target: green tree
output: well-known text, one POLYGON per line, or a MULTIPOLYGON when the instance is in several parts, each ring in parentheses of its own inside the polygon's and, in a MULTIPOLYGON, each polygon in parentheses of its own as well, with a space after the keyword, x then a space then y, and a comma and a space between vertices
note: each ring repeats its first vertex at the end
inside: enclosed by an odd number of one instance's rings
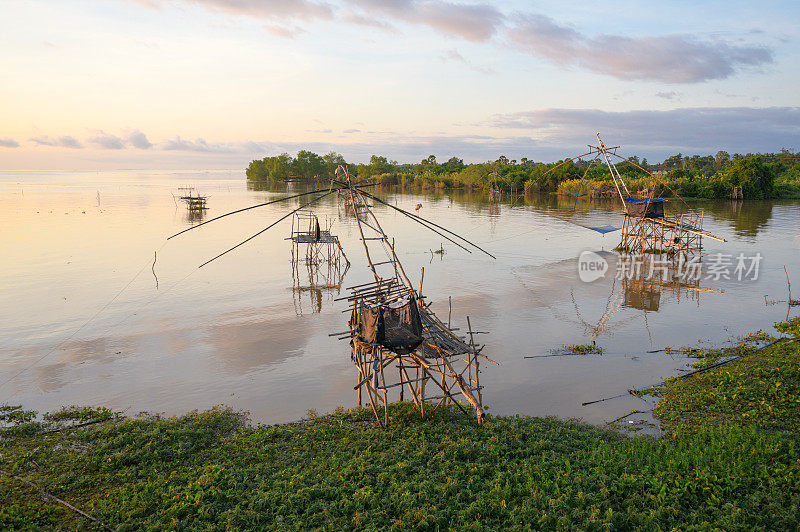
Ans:
POLYGON ((725 168, 730 165, 730 156, 728 152, 720 150, 717 153, 715 157, 715 164, 718 169, 725 168))
POLYGON ((674 168, 680 166, 682 162, 683 158, 682 154, 678 152, 678 154, 670 157, 664 160, 663 165, 669 168, 674 168))
POLYGON ((772 197, 775 180, 775 175, 771 168, 763 162, 762 158, 758 156, 749 155, 739 159, 727 173, 727 177, 733 185, 738 185, 742 187, 742 192, 745 198, 752 199, 763 199, 772 197))
POLYGON ((322 156, 322 158, 326 168, 326 177, 330 178, 334 177, 336 168, 340 165, 344 166, 347 164, 344 158, 341 154, 332 151, 322 156))
POLYGON ((369 168, 370 176, 377 176, 386 173, 390 172, 392 169, 386 157, 384 156, 372 155, 370 159, 369 168))
POLYGON ((293 166, 293 169, 301 179, 312 179, 316 177, 321 177, 326 175, 327 169, 324 159, 315 153, 305 150, 301 150, 298 154, 293 166))

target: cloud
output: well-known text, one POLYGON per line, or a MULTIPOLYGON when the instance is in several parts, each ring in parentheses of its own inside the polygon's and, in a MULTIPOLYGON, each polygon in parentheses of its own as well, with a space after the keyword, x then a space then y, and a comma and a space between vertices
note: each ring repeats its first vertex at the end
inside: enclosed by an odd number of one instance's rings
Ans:
POLYGON ((179 135, 172 139, 166 140, 160 143, 158 148, 162 150, 171 151, 213 152, 214 153, 230 153, 236 151, 235 146, 227 143, 213 143, 209 144, 205 139, 199 138, 193 141, 182 139, 179 135))
POLYGON ((495 70, 489 67, 481 67, 475 65, 460 54, 457 50, 453 49, 454 50, 449 50, 440 55, 440 59, 444 62, 452 62, 461 63, 475 71, 484 74, 491 74, 495 73, 495 70))
POLYGON ((89 138, 88 141, 103 149, 119 150, 125 148, 123 139, 115 135, 106 133, 103 131, 99 131, 94 136, 89 138))
POLYGON ((28 140, 40 146, 63 147, 78 149, 83 148, 83 146, 78 140, 71 136, 63 136, 56 138, 52 138, 48 136, 42 136, 38 137, 33 137, 28 140))
MULTIPOLYGON (((233 15, 241 15, 273 21, 282 21, 294 19, 306 20, 321 19, 333 19, 333 9, 328 3, 306 0, 184 0, 184 3, 196 4, 210 10, 233 15)), ((132 0, 148 7, 159 8, 166 2, 162 0, 132 0)))
POLYGON ((47 136, 40 137, 33 137, 28 140, 40 146, 57 146, 58 144, 57 139, 51 138, 47 136))
POLYGON ((270 33, 276 36, 286 38, 290 38, 292 39, 298 35, 306 32, 302 28, 296 27, 291 28, 283 26, 275 25, 265 25, 264 28, 270 33))
POLYGON ((129 144, 136 148, 141 149, 150 149, 153 145, 147 138, 145 134, 138 130, 136 130, 129 134, 128 134, 126 139, 129 144))
POLYGON ((78 140, 71 136, 63 136, 59 138, 59 145, 63 147, 78 149, 83 148, 83 146, 78 140))
POLYGON ((390 31, 394 33, 399 33, 397 29, 392 25, 385 21, 352 11, 348 9, 342 12, 341 16, 344 21, 353 24, 369 27, 374 27, 390 31))
MULTIPOLYGON (((287 27, 280 24, 300 20, 306 21, 319 20, 331 20, 334 16, 334 11, 331 4, 309 0, 182 0, 186 4, 199 5, 210 11, 237 16, 245 16, 271 22, 264 26, 265 30, 274 35, 285 38, 292 38, 304 32, 302 28, 295 26, 287 27)), ((168 2, 164 0, 129 0, 149 8, 159 9, 168 2)))
MULTIPOLYGON (((397 32, 391 21, 429 27, 446 36, 477 42, 487 42, 498 36, 505 37, 516 49, 565 67, 576 67, 625 80, 645 80, 669 83, 694 83, 730 77, 743 68, 757 68, 773 63, 773 50, 764 46, 755 46, 724 39, 720 36, 704 39, 684 34, 632 37, 621 35, 602 34, 591 36, 557 22, 545 15, 534 13, 514 13, 507 15, 490 3, 458 3, 445 0, 344 0, 344 7, 318 0, 176 0, 188 4, 199 5, 211 11, 266 20, 265 30, 280 37, 293 38, 305 31, 298 23, 318 20, 329 21, 336 19, 352 24, 375 27, 397 32)), ((169 0, 137 0, 140 4, 158 8, 169 0)), ((491 69, 466 63, 481 73, 492 73, 491 69)))
POLYGON ((13 148, 19 147, 19 143, 15 140, 10 138, 0 138, 0 147, 13 148))
POLYGON ((510 41, 521 50, 559 65, 575 65, 592 71, 626 80, 648 80, 669 83, 694 83, 715 79, 725 79, 742 67, 766 65, 773 61, 772 51, 764 47, 733 45, 720 40, 703 41, 689 35, 672 35, 652 37, 630 37, 615 35, 601 35, 590 37, 568 27, 559 25, 547 16, 518 14, 515 18, 517 22, 507 32, 510 41))
POLYGON ((349 4, 360 9, 366 14, 365 18, 376 20, 373 14, 379 14, 408 23, 428 26, 445 35, 457 37, 476 42, 487 41, 493 37, 503 25, 505 17, 499 10, 488 4, 457 4, 440 0, 348 0, 349 4))
POLYGON ((654 95, 660 98, 667 99, 673 99, 677 97, 678 97, 678 93, 675 91, 671 91, 667 92, 665 91, 661 91, 663 92, 658 92, 654 95))
POLYGON ((541 142, 553 145, 584 145, 591 141, 596 131, 620 144, 655 149, 670 149, 709 152, 719 149, 744 152, 771 151, 790 146, 800 146, 800 107, 773 107, 767 108, 722 107, 718 108, 681 108, 665 111, 643 110, 612 112, 595 109, 543 109, 495 116, 488 124, 498 128, 526 130, 541 142))
MULTIPOLYGON (((538 143, 529 136, 496 137, 483 135, 431 136, 418 136, 398 134, 386 132, 378 132, 375 139, 354 143, 312 142, 272 143, 269 152, 262 152, 259 156, 278 154, 284 152, 295 153, 303 148, 320 154, 335 151, 343 154, 349 162, 367 162, 373 154, 380 154, 402 162, 417 162, 434 153, 441 161, 453 156, 458 156, 466 161, 477 162, 497 159, 500 155, 504 154, 511 158, 518 158, 536 148, 538 143)), ((556 150, 550 150, 555 158, 556 150)))
POLYGON ((361 133, 361 130, 359 129, 347 129, 343 131, 343 133, 348 134, 361 133))

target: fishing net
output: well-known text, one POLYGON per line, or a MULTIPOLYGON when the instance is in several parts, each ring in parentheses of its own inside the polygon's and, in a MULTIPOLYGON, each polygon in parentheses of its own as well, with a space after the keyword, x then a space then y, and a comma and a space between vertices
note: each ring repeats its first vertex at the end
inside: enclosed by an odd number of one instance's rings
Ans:
POLYGON ((400 354, 404 354, 414 350, 423 342, 422 325, 417 304, 413 298, 395 305, 378 305, 372 306, 362 302, 354 312, 352 324, 356 330, 358 338, 363 342, 378 345, 400 354))

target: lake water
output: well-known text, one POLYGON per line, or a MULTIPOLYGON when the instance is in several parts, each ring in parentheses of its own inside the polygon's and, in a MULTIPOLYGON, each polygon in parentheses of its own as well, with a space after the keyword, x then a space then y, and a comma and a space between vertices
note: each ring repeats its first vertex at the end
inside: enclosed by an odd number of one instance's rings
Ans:
MULTIPOLYGON (((310 408, 322 412, 354 406, 356 374, 346 342, 327 336, 346 329, 345 302, 333 300, 346 292, 294 289, 309 284, 305 268, 295 277, 290 258, 289 219, 236 250, 198 270, 199 265, 300 205, 297 199, 228 217, 166 242, 166 237, 198 222, 175 197, 179 187, 192 186, 209 197, 206 218, 272 199, 300 189, 276 186, 270 190, 248 190, 243 174, 231 172, 4 173, 0 174, 0 400, 46 411, 70 404, 104 405, 133 414, 143 411, 177 414, 222 404, 249 411, 255 421, 274 423, 300 419, 310 408)), ((451 296, 454 326, 466 329, 466 315, 483 334, 484 352, 501 365, 483 364, 484 400, 492 413, 577 417, 599 424, 644 406, 637 398, 627 397, 583 407, 581 403, 652 385, 686 367, 687 358, 651 351, 670 346, 720 346, 759 328, 767 329, 787 315, 785 266, 800 295, 800 202, 704 202, 691 205, 705 210, 705 228, 729 242, 704 241, 708 253, 763 255, 757 279, 701 279, 699 287, 650 289, 614 279, 614 272, 590 284, 579 280, 576 260, 582 251, 610 251, 618 242, 620 233, 600 234, 581 226, 621 225, 618 204, 574 202, 561 198, 528 198, 524 204, 493 206, 479 193, 422 194, 381 191, 387 201, 409 210, 422 203, 418 213, 465 236, 498 257, 465 252, 388 208, 376 204, 374 211, 395 243, 406 270, 415 280, 425 268, 423 292, 445 320, 451 296), (604 355, 523 358, 550 354, 564 344, 587 344, 594 339, 604 355), (445 255, 431 254, 443 244, 445 255)), ((334 194, 313 208, 322 219, 330 220, 351 263, 341 283, 346 287, 370 281, 354 219, 345 215, 334 194)), ((667 205, 670 212, 682 212, 686 207, 676 201, 667 205)))

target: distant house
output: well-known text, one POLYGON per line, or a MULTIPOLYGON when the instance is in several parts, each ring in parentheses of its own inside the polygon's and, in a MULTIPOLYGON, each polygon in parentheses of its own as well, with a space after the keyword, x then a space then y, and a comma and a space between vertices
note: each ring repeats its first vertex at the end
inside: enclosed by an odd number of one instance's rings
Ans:
POLYGON ((670 168, 665 166, 651 166, 649 169, 650 173, 654 175, 658 175, 662 176, 667 174, 669 172, 670 168))

